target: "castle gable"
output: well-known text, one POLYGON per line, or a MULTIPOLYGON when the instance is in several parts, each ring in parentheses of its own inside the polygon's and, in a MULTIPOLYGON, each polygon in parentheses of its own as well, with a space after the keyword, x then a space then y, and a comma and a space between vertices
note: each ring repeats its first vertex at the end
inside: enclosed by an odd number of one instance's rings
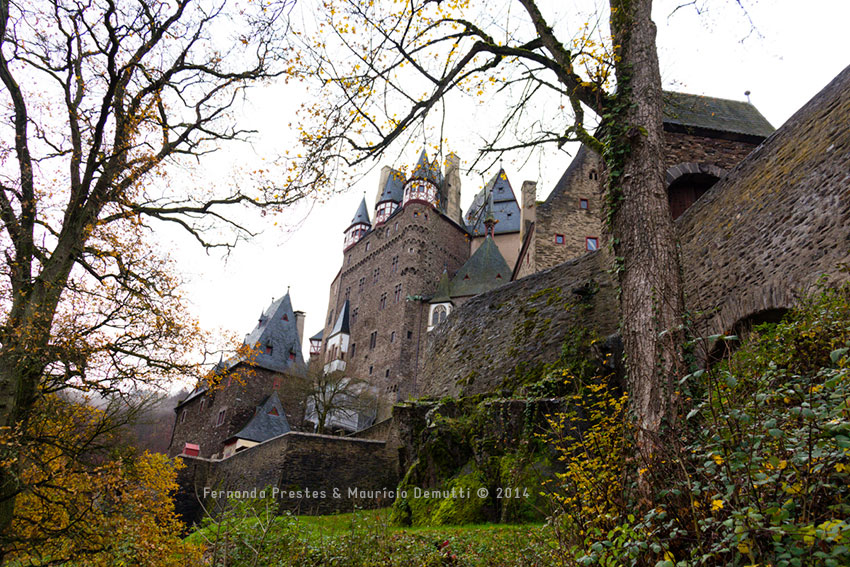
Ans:
MULTIPOLYGON (((245 337, 244 344, 251 346, 257 345, 258 349, 252 361, 253 365, 270 370, 284 372, 294 364, 303 364, 303 358, 295 314, 291 304, 289 293, 281 298, 272 302, 262 314, 256 327, 245 337)), ((230 366, 234 366, 237 361, 230 361, 230 366)))
POLYGON ((486 235, 486 229, 484 223, 487 211, 487 200, 492 192, 492 213, 497 222, 494 231, 496 235, 508 233, 519 232, 520 228, 520 209, 509 180, 504 170, 500 170, 474 198, 466 214, 467 226, 468 231, 474 236, 486 235))

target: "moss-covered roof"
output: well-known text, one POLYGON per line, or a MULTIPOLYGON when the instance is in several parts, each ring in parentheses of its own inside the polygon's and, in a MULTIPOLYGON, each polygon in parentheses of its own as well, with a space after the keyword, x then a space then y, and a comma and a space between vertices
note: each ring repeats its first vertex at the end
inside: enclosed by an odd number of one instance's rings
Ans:
POLYGON ((663 115, 663 123, 685 127, 696 128, 754 136, 765 138, 774 132, 774 128, 760 112, 750 102, 736 101, 706 96, 664 91, 663 96, 664 100, 663 115))
POLYGON ((463 297, 476 295, 495 288, 510 281, 511 270, 492 238, 487 236, 482 244, 462 267, 457 272, 451 283, 451 297, 463 297))

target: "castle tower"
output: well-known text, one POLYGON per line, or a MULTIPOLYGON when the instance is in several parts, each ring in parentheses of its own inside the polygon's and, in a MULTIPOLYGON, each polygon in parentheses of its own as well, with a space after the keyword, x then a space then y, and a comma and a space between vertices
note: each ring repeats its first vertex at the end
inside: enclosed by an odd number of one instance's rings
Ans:
POLYGON ((393 169, 388 166, 384 166, 381 171, 376 206, 375 227, 383 224, 395 211, 401 203, 403 199, 404 187, 404 177, 402 173, 393 169))
POLYGON ((407 181, 404 186, 403 197, 403 206, 407 206, 408 203, 415 202, 426 203, 436 208, 440 207, 439 196, 439 189, 442 184, 443 179, 439 166, 436 162, 429 162, 426 150, 423 150, 407 181))
POLYGON ((344 249, 348 249, 357 242, 372 228, 367 207, 366 202, 364 197, 355 214, 349 226, 345 231, 344 249))
POLYGON ((521 221, 521 212, 509 180, 504 169, 500 169, 474 198, 471 206, 467 211, 465 219, 468 230, 472 236, 471 250, 472 254, 483 244, 487 233, 487 227, 485 223, 489 204, 492 216, 498 222, 492 235, 495 243, 508 265, 512 267, 519 255, 521 243, 520 237, 521 221))

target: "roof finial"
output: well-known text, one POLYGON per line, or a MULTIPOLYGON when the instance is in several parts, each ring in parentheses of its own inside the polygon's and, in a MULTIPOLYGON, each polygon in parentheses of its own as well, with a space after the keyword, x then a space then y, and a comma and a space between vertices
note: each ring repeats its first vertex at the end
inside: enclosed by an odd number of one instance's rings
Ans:
POLYGON ((750 90, 746 90, 745 93, 744 93, 747 98, 747 102, 750 103, 750 96, 751 92, 750 90))
POLYGON ((494 230, 495 224, 499 221, 494 217, 493 204, 493 193, 491 188, 488 192, 485 219, 483 221, 486 227, 486 234, 491 237, 494 237, 494 230))

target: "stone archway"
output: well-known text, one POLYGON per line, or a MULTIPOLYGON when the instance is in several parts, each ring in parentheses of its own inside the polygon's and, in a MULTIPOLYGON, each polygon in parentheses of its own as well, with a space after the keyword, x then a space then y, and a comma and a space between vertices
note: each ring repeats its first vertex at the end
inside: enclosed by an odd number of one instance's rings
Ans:
POLYGON ((717 181, 725 176, 725 170, 713 164, 693 163, 682 163, 668 169, 666 175, 667 192, 672 217, 676 219, 695 203, 698 198, 714 185, 717 181))

